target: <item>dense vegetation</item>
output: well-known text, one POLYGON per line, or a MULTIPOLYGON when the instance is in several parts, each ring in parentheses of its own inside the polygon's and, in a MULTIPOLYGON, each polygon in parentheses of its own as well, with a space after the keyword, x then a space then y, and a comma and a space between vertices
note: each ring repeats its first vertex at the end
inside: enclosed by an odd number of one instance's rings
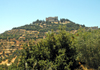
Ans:
POLYGON ((19 65, 21 69, 22 67, 22 69, 25 68, 33 69, 37 70, 35 69, 42 70, 46 70, 50 69, 57 70, 62 70, 71 69, 75 66, 72 65, 75 63, 75 58, 76 52, 74 51, 76 51, 74 46, 72 45, 71 44, 70 36, 71 37, 68 33, 65 32, 67 31, 60 31, 59 34, 55 35, 57 34, 53 34, 55 33, 53 32, 50 33, 50 31, 47 35, 47 38, 43 40, 42 40, 38 43, 36 45, 30 44, 30 46, 29 47, 25 46, 22 54, 21 60, 19 65), (26 64, 28 65, 25 65, 26 64))
POLYGON ((100 68, 99 65, 100 67, 100 59, 99 61, 100 57, 100 29, 98 30, 91 31, 93 30, 91 30, 87 32, 84 28, 83 31, 81 28, 74 36, 74 43, 75 41, 74 45, 76 46, 77 54, 78 52, 77 57, 77 59, 78 61, 86 63, 86 65, 90 67, 90 68, 94 68, 95 69, 100 68))

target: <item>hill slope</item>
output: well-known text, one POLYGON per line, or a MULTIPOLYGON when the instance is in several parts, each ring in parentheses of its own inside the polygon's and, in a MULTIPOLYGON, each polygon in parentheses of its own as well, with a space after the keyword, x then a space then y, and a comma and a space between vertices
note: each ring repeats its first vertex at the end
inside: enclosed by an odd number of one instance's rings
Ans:
POLYGON ((51 29, 55 30, 53 31, 57 33, 58 31, 59 26, 66 26, 66 31, 75 31, 76 33, 77 29, 79 29, 81 27, 85 27, 85 25, 80 25, 68 20, 64 21, 66 20, 59 22, 61 21, 55 22, 51 22, 38 20, 36 21, 31 24, 18 27, 16 27, 11 30, 5 32, 1 34, 0 35, 0 52, 1 52, 0 56, 3 56, 0 58, 1 60, 0 62, 9 59, 8 61, 10 62, 10 60, 14 58, 16 56, 20 54, 20 51, 19 50, 23 48, 21 47, 24 43, 26 44, 27 42, 27 44, 34 39, 36 42, 40 40, 41 39, 46 37, 46 33, 49 31, 51 31, 51 29), (65 22, 68 21, 68 23, 65 22))

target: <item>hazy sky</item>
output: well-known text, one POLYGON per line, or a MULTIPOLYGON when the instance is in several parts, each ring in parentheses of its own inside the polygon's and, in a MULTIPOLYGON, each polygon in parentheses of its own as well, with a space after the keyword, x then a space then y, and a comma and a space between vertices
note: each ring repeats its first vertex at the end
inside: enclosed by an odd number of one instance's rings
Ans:
POLYGON ((55 17, 53 16, 58 16, 58 19, 62 18, 66 18, 70 20, 79 24, 84 24, 86 26, 96 26, 100 27, 100 0, 0 0, 0 33, 4 32, 4 31, 12 29, 14 27, 22 26, 23 25, 32 23, 32 22, 37 20, 37 19, 41 20, 45 20, 46 17, 51 17, 49 16, 55 17))

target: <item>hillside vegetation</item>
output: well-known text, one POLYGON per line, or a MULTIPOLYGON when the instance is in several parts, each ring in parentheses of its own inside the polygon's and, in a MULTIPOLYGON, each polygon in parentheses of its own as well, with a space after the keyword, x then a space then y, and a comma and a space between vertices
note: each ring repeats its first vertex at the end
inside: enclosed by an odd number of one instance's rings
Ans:
POLYGON ((57 24, 53 22, 53 23, 47 21, 37 20, 36 21, 31 23, 31 24, 18 27, 16 27, 11 30, 5 32, 1 34, 0 35, 0 51, 1 53, 4 52, 7 54, 10 54, 13 49, 17 50, 18 49, 22 49, 23 44, 26 43, 28 44, 29 41, 35 40, 35 42, 37 42, 41 39, 44 39, 46 36, 46 32, 47 34, 49 30, 50 32, 52 28, 56 34, 59 30, 58 31, 60 25, 61 27, 64 26, 66 27, 66 31, 71 31, 73 33, 77 31, 77 28, 78 30, 80 26, 83 27, 85 27, 85 25, 82 25, 76 24, 73 22, 67 19, 61 19, 57 24), (67 21, 70 23, 65 23, 65 21, 67 21))
POLYGON ((0 35, 0 64, 3 64, 3 62, 7 62, 4 64, 9 64, 7 65, 2 65, 0 66, 0 70, 5 70, 3 69, 10 70, 21 70, 30 69, 37 70, 35 69, 42 70, 62 70, 84 69, 84 67, 87 67, 87 69, 91 69, 89 68, 95 69, 99 69, 100 64, 99 57, 100 50, 99 45, 100 41, 100 29, 96 30, 92 30, 87 27, 86 27, 83 25, 75 24, 74 22, 70 21, 70 23, 65 24, 63 20, 62 23, 57 22, 59 24, 38 20, 28 25, 25 25, 20 27, 16 27, 11 30, 5 32, 1 34, 0 35), (84 66, 82 67, 81 68, 81 63, 84 66))

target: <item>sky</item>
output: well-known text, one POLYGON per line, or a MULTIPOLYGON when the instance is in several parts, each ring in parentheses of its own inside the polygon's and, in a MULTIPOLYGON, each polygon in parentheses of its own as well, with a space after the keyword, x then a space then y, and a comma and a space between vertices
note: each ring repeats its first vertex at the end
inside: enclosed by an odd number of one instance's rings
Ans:
POLYGON ((37 20, 37 19, 41 20, 45 20, 46 17, 53 17, 58 16, 59 21, 62 18, 68 19, 78 24, 84 25, 83 24, 88 27, 95 26, 96 26, 100 27, 100 0, 0 0, 0 33, 2 33, 8 30, 10 30, 14 27, 17 27, 32 23, 32 22, 37 20))

